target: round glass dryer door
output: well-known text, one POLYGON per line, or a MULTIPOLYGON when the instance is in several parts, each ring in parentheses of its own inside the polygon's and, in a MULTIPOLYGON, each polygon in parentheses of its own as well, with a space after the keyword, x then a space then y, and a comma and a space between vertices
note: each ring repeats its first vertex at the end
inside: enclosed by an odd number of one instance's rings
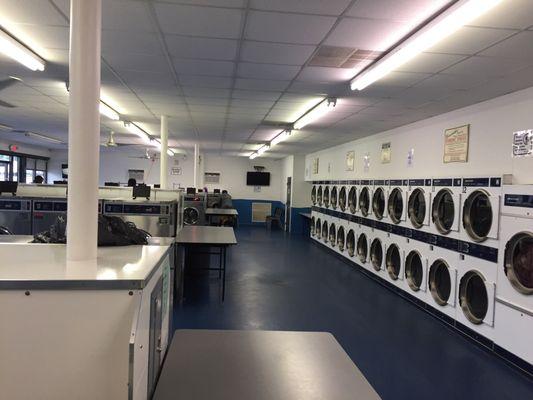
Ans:
POLYGON ((323 195, 323 202, 325 207, 329 207, 330 201, 330 193, 329 186, 327 186, 324 188, 323 195))
POLYGON ((408 208, 409 218, 412 224, 416 228, 421 228, 424 224, 426 213, 426 202, 423 189, 418 188, 413 191, 409 197, 408 208))
POLYGON ((199 219, 199 212, 196 208, 192 207, 186 207, 183 212, 183 220, 185 225, 194 225, 198 223, 199 219))
POLYGON ((348 199, 348 203, 350 212, 353 214, 357 213, 356 212, 357 198, 357 192, 355 187, 352 187, 349 192, 348 199))
POLYGON ((361 192, 360 196, 359 197, 359 207, 364 217, 368 216, 369 212, 370 202, 370 198, 369 191, 368 187, 364 187, 361 192))
POLYGON ((533 295, 533 233, 529 232, 521 232, 513 236, 506 245, 504 266, 506 275, 513 287, 519 292, 526 295, 533 295))
POLYGON ((345 232, 343 227, 341 226, 339 226, 337 233, 337 245, 339 249, 341 252, 344 251, 345 245, 345 232))
POLYGON ((447 304, 450 298, 452 281, 451 280, 449 268, 448 264, 443 259, 438 259, 431 265, 429 273, 429 286, 431 294, 434 300, 438 305, 443 306, 447 304))
POLYGON ((347 235, 346 241, 346 245, 347 251, 350 257, 353 257, 355 254, 355 235, 353 230, 351 229, 350 229, 347 235))
POLYGON ((321 229, 322 223, 320 218, 317 218, 315 228, 315 235, 319 240, 321 237, 321 229))
POLYGON ((317 199, 317 190, 316 186, 313 186, 311 193, 311 200, 313 205, 316 205, 317 199))
POLYGON ((381 220, 383 217, 385 209, 385 193, 383 189, 384 188, 378 187, 375 191, 373 195, 372 206, 373 212, 377 219, 381 220))
POLYGON ((313 236, 314 236, 315 232, 315 219, 314 215, 311 219, 310 228, 310 235, 313 236))
POLYGON ((317 202, 319 206, 322 206, 323 202, 323 194, 322 196, 323 191, 322 186, 319 186, 317 192, 317 202))
POLYGON ((459 287, 459 303, 466 318, 474 324, 481 324, 486 316, 488 311, 488 294, 486 289, 484 277, 478 272, 473 270, 466 273, 461 279, 459 287))
POLYGON ((329 229, 329 241, 331 246, 334 247, 335 247, 336 243, 336 231, 337 233, 336 227, 334 223, 331 223, 329 229))
POLYGON ((391 192, 388 199, 388 211, 390 219, 397 225, 402 219, 404 206, 403 201, 403 194, 400 188, 394 188, 391 192))
POLYGON ((419 291, 423 281, 423 265, 421 257, 419 253, 415 249, 408 254, 406 258, 405 270, 405 274, 406 280, 410 288, 414 291, 419 291))
POLYGON ((358 239, 357 244, 357 254, 359 259, 362 263, 366 263, 366 262, 368 255, 368 244, 367 239, 365 234, 361 234, 358 239))
POLYGON ((435 225, 438 231, 443 234, 447 234, 451 231, 455 217, 455 208, 452 193, 449 189, 441 189, 436 195, 433 202, 432 211, 432 218, 435 225))
POLYGON ((493 212, 488 193, 482 190, 476 190, 469 195, 464 204, 463 215, 463 224, 468 234, 474 241, 479 242, 486 240, 492 226, 493 218, 493 212))
POLYGON ((334 209, 338 208, 337 207, 337 187, 335 186, 333 186, 331 190, 330 199, 331 207, 334 209))
POLYGON ((401 262, 402 262, 399 248, 397 244, 393 244, 388 247, 386 255, 386 263, 387 271, 392 280, 396 280, 399 278, 401 269, 401 262))
POLYGON ((347 202, 346 189, 347 188, 343 186, 340 190, 339 193, 339 208, 342 210, 340 211, 345 211, 347 202))
POLYGON ((380 240, 376 238, 372 241, 370 251, 370 257, 373 268, 377 271, 381 270, 381 266, 383 261, 383 248, 380 240))
POLYGON ((322 238, 325 243, 329 242, 328 241, 328 236, 329 232, 328 229, 328 225, 327 221, 324 221, 322 225, 322 238))

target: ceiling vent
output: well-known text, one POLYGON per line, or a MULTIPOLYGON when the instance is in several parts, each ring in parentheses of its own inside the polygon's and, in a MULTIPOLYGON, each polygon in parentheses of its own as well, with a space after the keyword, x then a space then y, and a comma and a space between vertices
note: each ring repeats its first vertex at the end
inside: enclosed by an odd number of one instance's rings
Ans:
POLYGON ((325 45, 320 47, 308 63, 309 66, 329 67, 338 68, 344 68, 348 69, 357 67, 361 63, 368 65, 369 61, 375 60, 383 53, 374 51, 345 47, 327 46, 325 45))

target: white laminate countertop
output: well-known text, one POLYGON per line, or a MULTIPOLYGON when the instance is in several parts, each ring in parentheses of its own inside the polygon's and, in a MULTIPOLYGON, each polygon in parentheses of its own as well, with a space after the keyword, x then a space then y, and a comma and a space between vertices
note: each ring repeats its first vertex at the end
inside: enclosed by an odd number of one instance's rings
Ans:
POLYGON ((78 262, 66 261, 66 246, 58 244, 37 244, 3 243, 0 247, 0 289, 142 289, 149 280, 169 250, 170 246, 151 245, 143 246, 99 247, 97 259, 93 262, 78 262))

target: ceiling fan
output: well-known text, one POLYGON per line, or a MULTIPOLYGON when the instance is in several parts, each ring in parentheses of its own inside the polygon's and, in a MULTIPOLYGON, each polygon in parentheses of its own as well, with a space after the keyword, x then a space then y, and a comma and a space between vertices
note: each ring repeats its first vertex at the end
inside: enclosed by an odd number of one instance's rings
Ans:
POLYGON ((101 146, 108 147, 114 147, 133 146, 140 146, 140 144, 134 143, 117 143, 115 139, 115 133, 114 131, 110 131, 109 136, 107 141, 103 143, 101 143, 101 146))
POLYGON ((158 160, 159 158, 157 154, 157 153, 152 154, 152 156, 149 152, 149 151, 148 147, 145 151, 144 155, 140 156, 129 156, 128 158, 140 159, 154 161, 158 160))
MULTIPOLYGON (((8 78, 0 81, 0 91, 5 89, 13 85, 14 84, 21 82, 20 78, 10 77, 8 78)), ((2 107, 13 108, 17 107, 17 106, 7 102, 0 99, 0 106, 2 107)))

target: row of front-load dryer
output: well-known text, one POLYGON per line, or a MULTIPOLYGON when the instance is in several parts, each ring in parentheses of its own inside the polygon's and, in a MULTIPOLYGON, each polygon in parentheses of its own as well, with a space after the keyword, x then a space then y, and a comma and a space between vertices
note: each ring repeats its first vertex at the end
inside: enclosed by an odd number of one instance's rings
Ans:
POLYGON ((378 181, 325 182, 315 183, 311 196, 314 204, 312 213, 311 234, 314 239, 428 305, 436 313, 444 316, 455 325, 505 355, 512 354, 513 360, 531 373, 533 360, 533 347, 530 342, 533 329, 533 186, 504 185, 496 178, 487 178, 480 181, 461 179, 467 185, 459 184, 458 179, 423 180, 411 185, 409 180, 398 181, 378 181), (432 210, 426 225, 427 210, 432 210), (438 186, 444 181, 453 185, 438 186), (479 182, 488 183, 482 187, 479 182))

